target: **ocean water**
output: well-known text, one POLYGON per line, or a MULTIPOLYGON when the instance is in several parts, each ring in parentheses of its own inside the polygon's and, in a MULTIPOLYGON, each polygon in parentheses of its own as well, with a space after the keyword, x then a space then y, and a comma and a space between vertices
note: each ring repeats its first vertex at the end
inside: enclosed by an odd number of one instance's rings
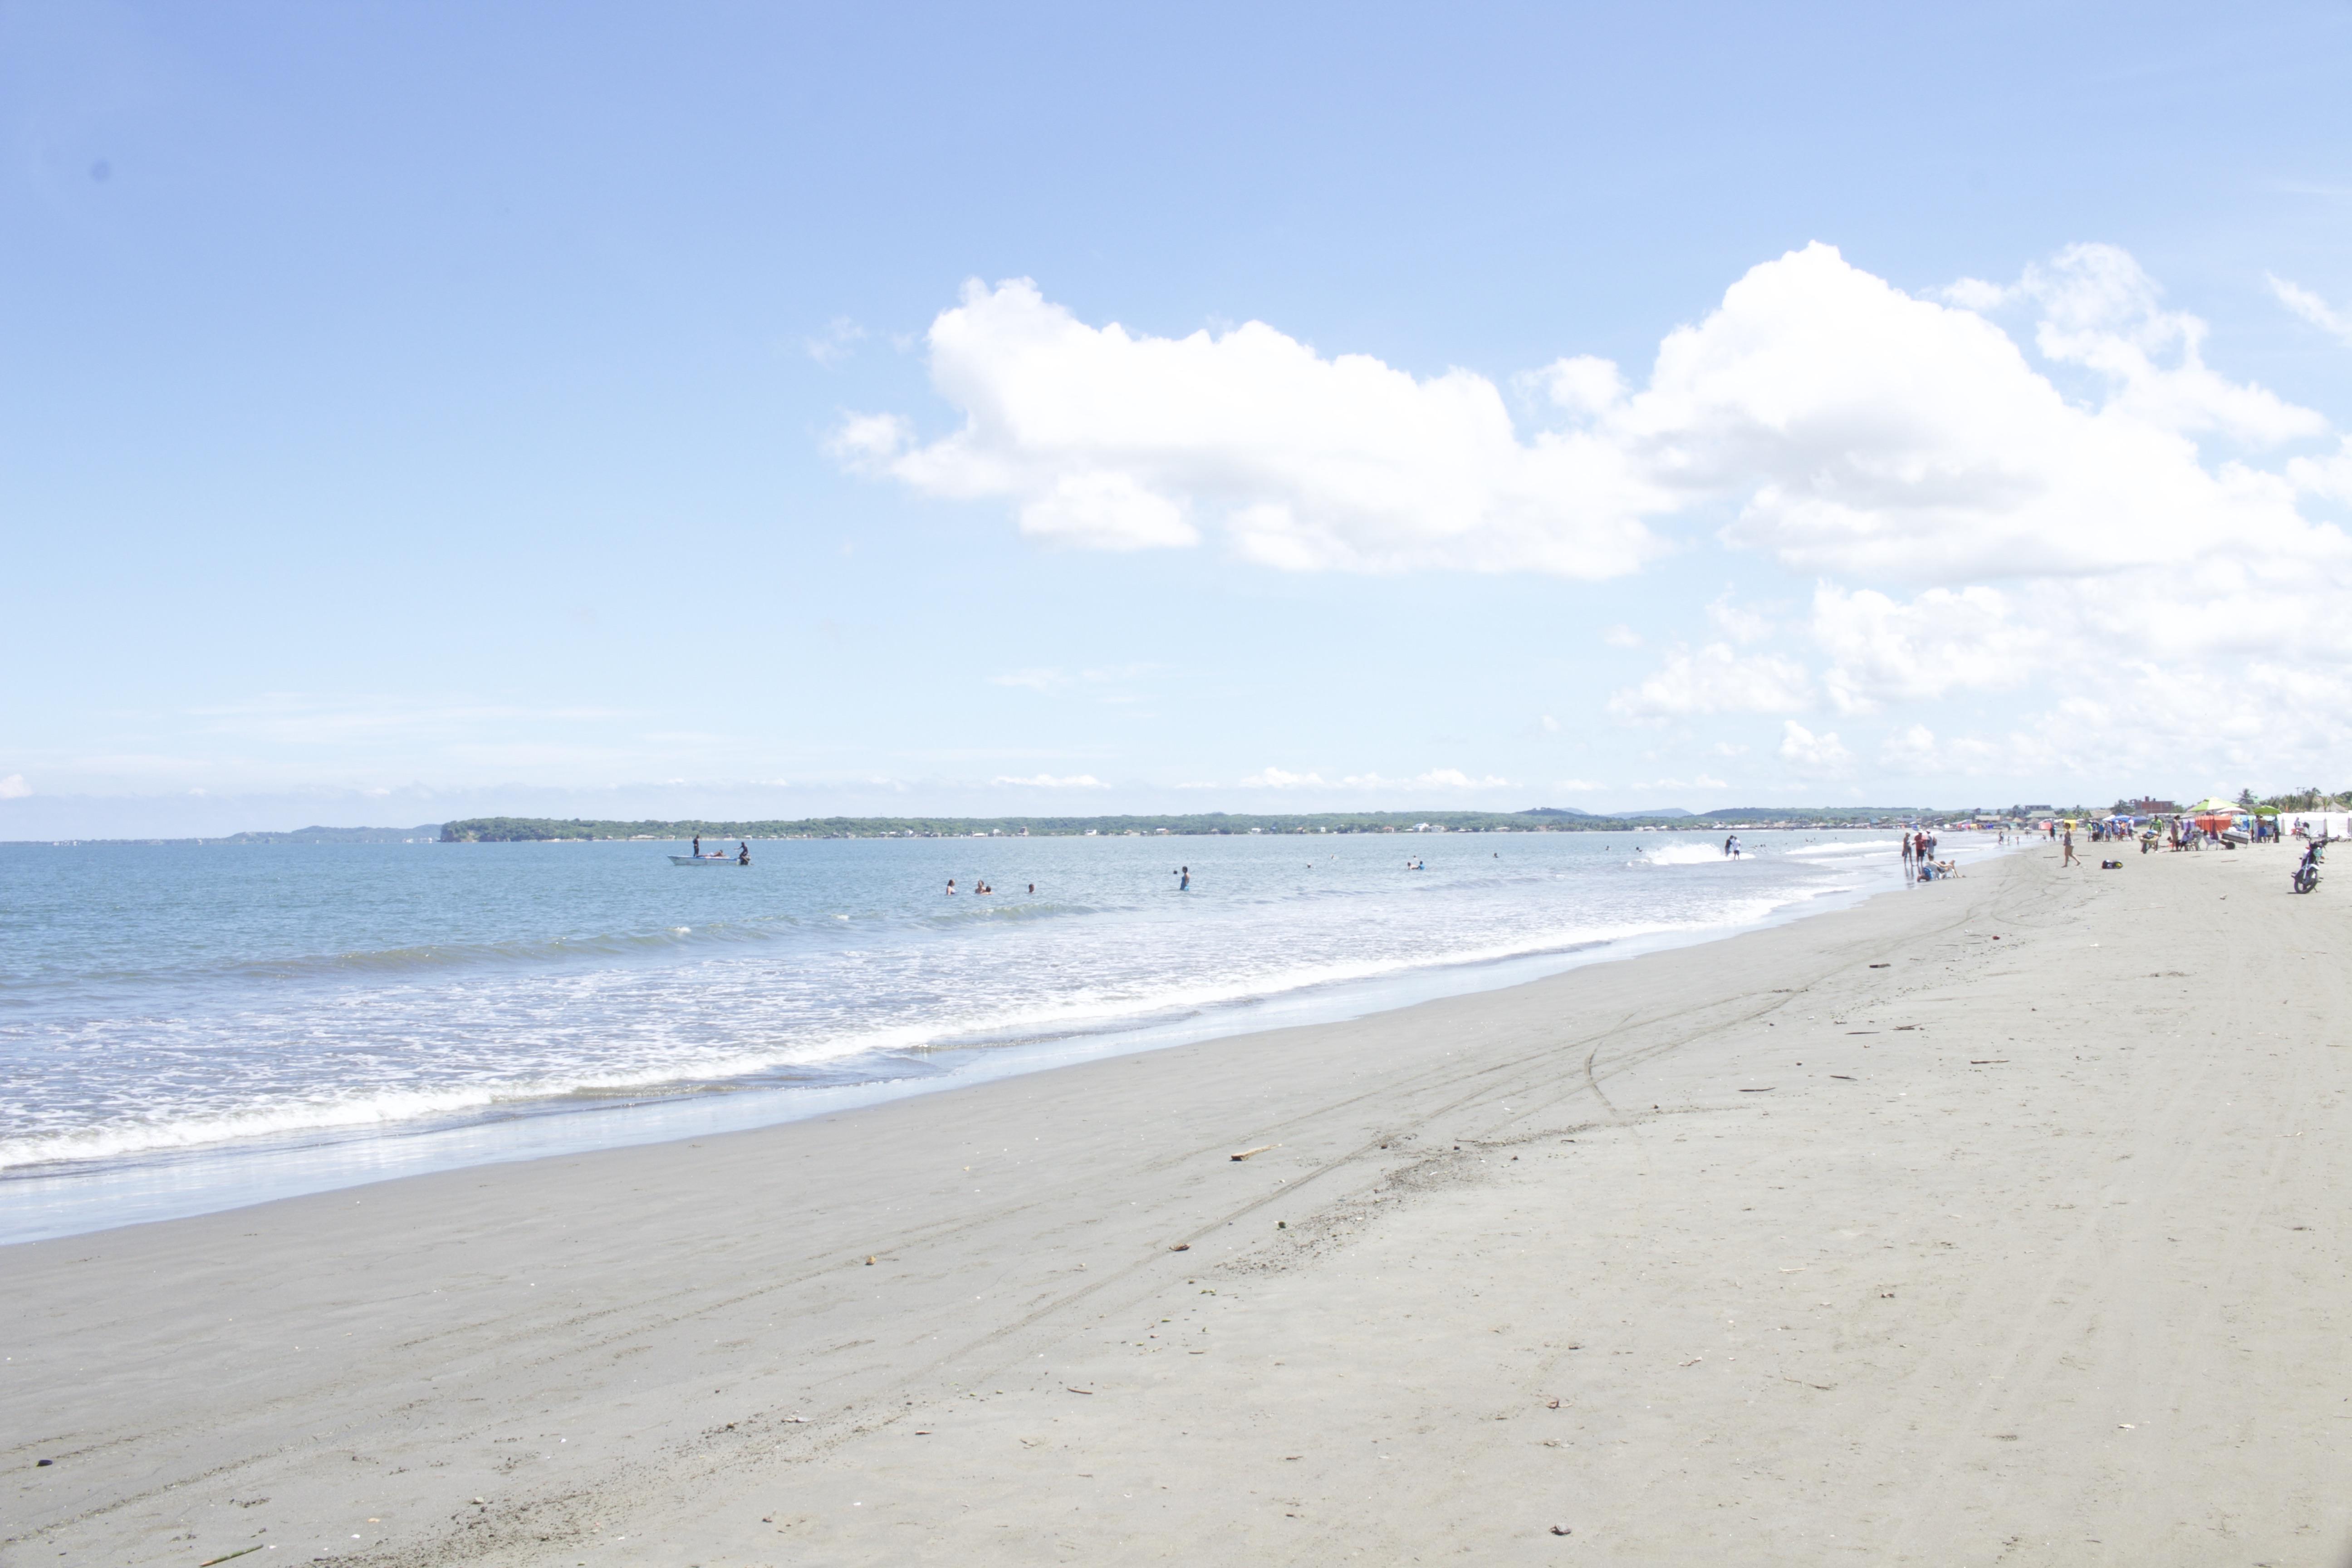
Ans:
POLYGON ((751 1125, 1095 1055, 1365 1011, 1543 973, 1579 962, 1726 933, 1898 885, 1892 834, 1748 833, 1748 858, 1727 861, 1713 834, 1572 834, 782 841, 756 844, 751 867, 674 868, 670 845, 0 846, 0 1242, 187 1213, 398 1173, 751 1125))

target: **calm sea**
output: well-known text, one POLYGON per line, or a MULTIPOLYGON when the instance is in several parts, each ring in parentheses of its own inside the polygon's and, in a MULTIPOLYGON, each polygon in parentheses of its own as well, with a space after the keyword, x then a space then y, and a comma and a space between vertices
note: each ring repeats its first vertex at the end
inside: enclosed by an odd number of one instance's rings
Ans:
POLYGON ((755 844, 751 867, 673 868, 667 845, 0 846, 0 1241, 188 1213, 401 1173, 745 1126, 1095 1055, 1363 1011, 1524 978, 1592 958, 1723 933, 1897 884, 1892 835, 1748 833, 1748 858, 1727 862, 1716 835, 1577 834, 787 841, 755 844))

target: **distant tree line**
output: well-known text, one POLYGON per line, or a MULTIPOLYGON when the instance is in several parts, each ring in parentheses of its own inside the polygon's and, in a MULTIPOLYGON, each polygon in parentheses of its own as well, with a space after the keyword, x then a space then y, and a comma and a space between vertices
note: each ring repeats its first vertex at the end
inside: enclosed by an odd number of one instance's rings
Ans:
MULTIPOLYGON (((2259 802, 2283 812, 2300 811, 2312 812, 2352 809, 2352 790, 2331 794, 2313 785, 2303 789, 2270 796, 2259 802)), ((2252 790, 2242 792, 2241 804, 2252 804, 2252 790)))
POLYGON ((1880 826, 1956 815, 1906 807, 1801 808, 1752 806, 1710 813, 1609 816, 1550 808, 1522 812, 1381 812, 1265 815, 1214 813, 1145 816, 980 817, 827 817, 804 819, 635 821, 492 817, 452 821, 440 828, 443 842, 540 842, 578 840, 768 839, 916 837, 1134 835, 1202 836, 1298 833, 1398 833, 1425 826, 1450 832, 1619 831, 1633 827, 1880 826))

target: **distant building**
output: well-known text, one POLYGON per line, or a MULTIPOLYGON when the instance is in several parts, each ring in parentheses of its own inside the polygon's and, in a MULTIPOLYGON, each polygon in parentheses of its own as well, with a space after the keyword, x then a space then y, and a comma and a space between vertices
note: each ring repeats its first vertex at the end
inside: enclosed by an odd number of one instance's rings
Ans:
POLYGON ((2143 797, 2128 803, 2132 813, 2138 815, 2161 815, 2176 813, 2179 808, 2174 801, 2151 797, 2143 797))

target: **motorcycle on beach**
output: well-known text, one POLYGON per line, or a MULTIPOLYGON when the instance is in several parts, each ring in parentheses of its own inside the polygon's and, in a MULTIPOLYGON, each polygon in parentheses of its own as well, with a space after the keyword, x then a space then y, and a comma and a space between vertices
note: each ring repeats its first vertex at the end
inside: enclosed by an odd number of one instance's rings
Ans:
POLYGON ((2311 842, 2292 875, 2291 890, 2296 893, 2308 893, 2315 889, 2320 879, 2320 868, 2326 839, 2318 839, 2311 842))

